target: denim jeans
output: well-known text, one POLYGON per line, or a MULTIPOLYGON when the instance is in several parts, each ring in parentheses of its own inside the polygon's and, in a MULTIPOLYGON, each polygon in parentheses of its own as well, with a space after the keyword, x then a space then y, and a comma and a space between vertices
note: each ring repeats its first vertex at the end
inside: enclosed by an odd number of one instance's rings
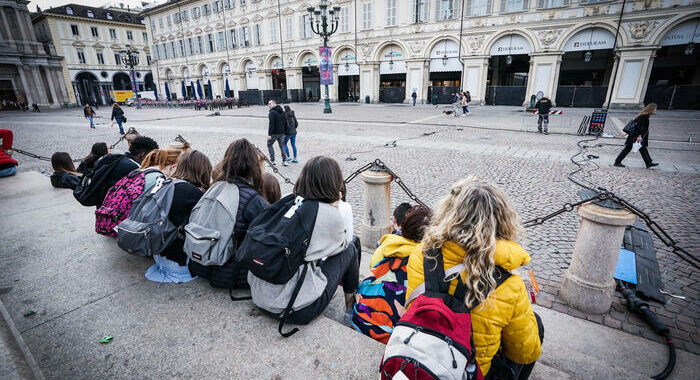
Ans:
POLYGON ((90 122, 90 127, 94 127, 94 122, 93 117, 94 116, 91 115, 87 116, 87 117, 90 122))
POLYGON ((12 176, 16 174, 17 167, 16 166, 12 166, 12 167, 0 170, 0 177, 7 177, 12 176))
POLYGON ((297 158, 296 136, 296 135, 297 134, 292 134, 294 135, 286 135, 284 138, 284 150, 286 154, 287 157, 290 157, 290 154, 287 143, 290 142, 292 147, 294 160, 295 159, 297 158))
POLYGON ((280 134, 272 135, 268 141, 267 140, 267 145, 270 157, 270 160, 274 162, 275 158, 273 146, 275 142, 277 142, 279 146, 281 153, 283 163, 286 159, 286 155, 285 150, 283 146, 284 135, 280 134))
POLYGON ((122 118, 118 117, 114 119, 117 123, 119 127, 121 135, 122 134, 124 134, 124 132, 122 122, 123 124, 122 118))

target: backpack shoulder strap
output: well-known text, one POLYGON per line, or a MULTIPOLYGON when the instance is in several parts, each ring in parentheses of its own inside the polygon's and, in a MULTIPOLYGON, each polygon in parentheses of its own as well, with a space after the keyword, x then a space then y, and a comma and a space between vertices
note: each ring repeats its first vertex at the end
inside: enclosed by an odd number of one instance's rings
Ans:
POLYGON ((303 264, 303 268, 299 278, 298 279, 293 292, 289 301, 285 309, 280 316, 278 328, 278 332, 285 338, 290 336, 294 334, 300 330, 296 327, 286 333, 282 332, 283 327, 285 323, 286 318, 292 310, 295 301, 300 291, 301 287, 303 283, 310 264, 303 264))
POLYGON ((423 259, 424 278, 425 284, 425 291, 429 291, 441 293, 447 293, 449 289, 449 282, 444 281, 445 276, 443 256, 442 255, 441 249, 432 249, 427 251, 423 259))
POLYGON ((500 266, 496 266, 494 270, 494 278, 496 281, 496 288, 498 287, 506 281, 511 275, 511 273, 500 266))

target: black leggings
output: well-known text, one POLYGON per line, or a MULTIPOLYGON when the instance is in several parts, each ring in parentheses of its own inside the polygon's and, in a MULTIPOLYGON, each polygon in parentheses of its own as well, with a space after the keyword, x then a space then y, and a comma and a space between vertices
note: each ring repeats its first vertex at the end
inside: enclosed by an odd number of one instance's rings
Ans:
MULTIPOLYGON (((485 379, 486 380, 527 380, 529 377, 534 367, 535 363, 522 364, 516 363, 506 357, 502 346, 497 354, 492 360, 490 369, 485 379)), ((541 342, 543 341, 544 333, 544 327, 540 316, 536 313, 534 313, 537 321, 539 336, 541 342)))
POLYGON ((327 307, 334 296, 339 283, 342 284, 344 292, 348 294, 354 293, 357 291, 359 283, 359 272, 361 247, 359 238, 354 237, 352 242, 346 250, 321 262, 320 267, 327 280, 326 288, 319 298, 311 304, 289 314, 286 321, 290 323, 303 325, 309 323, 323 312, 327 307))
MULTIPOLYGON (((616 164, 621 164, 625 158, 632 149, 633 145, 636 140, 630 137, 627 138, 625 145, 623 149, 618 156, 615 161, 616 164)), ((640 147, 639 152, 646 165, 649 166, 653 162, 650 156, 646 145, 642 144, 641 149, 640 147)))

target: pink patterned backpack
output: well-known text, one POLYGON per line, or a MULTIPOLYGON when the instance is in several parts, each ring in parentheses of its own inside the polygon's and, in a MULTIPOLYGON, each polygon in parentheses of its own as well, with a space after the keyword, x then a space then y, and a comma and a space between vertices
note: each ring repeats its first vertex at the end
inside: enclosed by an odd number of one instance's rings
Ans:
POLYGON ((120 180, 113 186, 108 191, 102 204, 95 212, 96 217, 95 226, 95 231, 99 234, 113 237, 117 236, 115 228, 119 223, 128 217, 133 204, 137 197, 143 193, 145 184, 145 175, 152 172, 161 172, 156 169, 148 169, 143 171, 136 169, 120 180))

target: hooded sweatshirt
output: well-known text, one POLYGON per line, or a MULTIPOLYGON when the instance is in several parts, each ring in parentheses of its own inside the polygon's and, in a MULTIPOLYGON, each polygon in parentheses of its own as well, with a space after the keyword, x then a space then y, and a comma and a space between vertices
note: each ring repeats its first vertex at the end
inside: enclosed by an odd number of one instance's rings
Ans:
POLYGON ((284 135, 286 130, 287 120, 284 111, 281 106, 277 105, 270 109, 268 117, 269 119, 268 136, 279 135, 284 135))
MULTIPOLYGON (((476 348, 476 359, 484 376, 488 373, 493 356, 497 353, 501 345, 504 347, 506 357, 517 363, 525 364, 534 362, 540 357, 541 349, 537 322, 522 278, 516 275, 512 275, 492 292, 488 299, 472 309, 471 314, 474 344, 476 348)), ((530 262, 530 256, 518 243, 498 239, 494 256, 495 264, 510 271, 530 262)), ((407 302, 412 299, 412 292, 424 282, 423 261, 423 251, 416 250, 411 255, 407 266, 408 286, 406 293, 407 302)), ((457 243, 447 242, 442 247, 445 270, 463 262, 465 252, 457 243)), ((457 278, 450 283, 449 293, 453 294, 457 285, 457 278)))
POLYGON ((421 252, 421 248, 419 243, 399 235, 391 234, 387 234, 381 238, 379 247, 375 251, 370 261, 370 268, 372 268, 380 261, 385 258, 392 257, 399 257, 397 258, 409 257, 414 251, 421 252))

